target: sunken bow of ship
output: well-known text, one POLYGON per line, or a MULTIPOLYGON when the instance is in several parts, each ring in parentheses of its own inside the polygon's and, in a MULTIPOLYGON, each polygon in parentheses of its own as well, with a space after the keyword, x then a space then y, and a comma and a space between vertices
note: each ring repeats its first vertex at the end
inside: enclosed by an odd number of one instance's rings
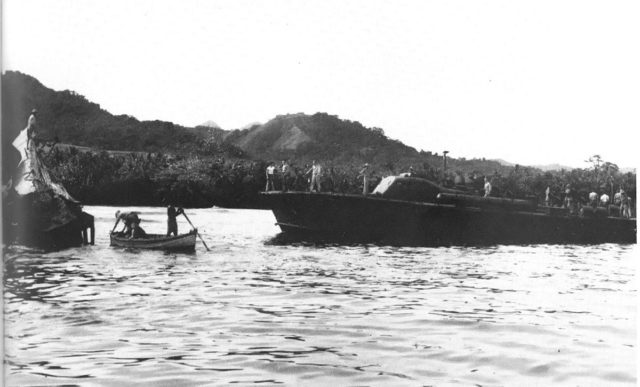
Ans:
POLYGON ((42 161, 41 154, 44 148, 39 146, 34 136, 35 110, 29 118, 28 126, 20 132, 12 144, 21 155, 16 169, 3 189, 3 238, 5 244, 13 243, 50 249, 56 249, 80 245, 94 242, 94 220, 92 215, 82 211, 82 205, 70 195, 62 185, 53 181, 48 170, 42 161))

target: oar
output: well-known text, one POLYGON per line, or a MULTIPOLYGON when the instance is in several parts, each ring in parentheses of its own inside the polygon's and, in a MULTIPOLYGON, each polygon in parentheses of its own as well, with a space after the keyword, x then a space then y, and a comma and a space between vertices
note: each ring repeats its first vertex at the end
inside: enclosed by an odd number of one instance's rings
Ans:
POLYGON ((120 219, 118 218, 112 230, 111 229, 111 234, 113 234, 113 232, 114 232, 116 228, 119 223, 120 219))
POLYGON ((195 229, 198 236, 202 242, 205 247, 207 251, 211 251, 210 250, 202 237, 190 220, 186 214, 187 213, 182 212, 182 213, 186 219, 193 229, 195 229))

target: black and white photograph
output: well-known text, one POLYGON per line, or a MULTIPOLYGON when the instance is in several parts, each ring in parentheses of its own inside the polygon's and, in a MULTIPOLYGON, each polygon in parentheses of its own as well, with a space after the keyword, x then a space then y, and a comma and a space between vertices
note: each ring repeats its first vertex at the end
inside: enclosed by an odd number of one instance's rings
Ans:
POLYGON ((640 1, 622 1, 250 0, 1 0, 2 320, 3 386, 637 386, 638 380, 637 134, 640 128, 640 1))

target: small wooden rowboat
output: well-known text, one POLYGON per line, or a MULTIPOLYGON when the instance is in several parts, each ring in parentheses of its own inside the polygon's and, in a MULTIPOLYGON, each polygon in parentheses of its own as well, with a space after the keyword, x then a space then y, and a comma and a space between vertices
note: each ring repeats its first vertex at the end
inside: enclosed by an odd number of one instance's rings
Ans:
POLYGON ((110 246, 139 249, 148 249, 174 251, 194 251, 195 249, 197 230, 193 230, 187 234, 183 234, 176 236, 169 236, 157 234, 148 234, 143 238, 135 238, 131 239, 119 233, 110 233, 110 246))

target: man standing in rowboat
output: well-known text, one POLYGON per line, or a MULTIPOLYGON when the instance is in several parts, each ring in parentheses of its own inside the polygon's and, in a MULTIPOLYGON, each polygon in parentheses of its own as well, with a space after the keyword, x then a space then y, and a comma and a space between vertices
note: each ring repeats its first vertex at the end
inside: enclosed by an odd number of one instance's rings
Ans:
POLYGON ((184 213, 184 209, 179 206, 177 210, 172 204, 169 204, 167 208, 167 214, 168 218, 167 225, 167 232, 166 236, 170 236, 172 233, 176 236, 178 235, 177 216, 184 213))

